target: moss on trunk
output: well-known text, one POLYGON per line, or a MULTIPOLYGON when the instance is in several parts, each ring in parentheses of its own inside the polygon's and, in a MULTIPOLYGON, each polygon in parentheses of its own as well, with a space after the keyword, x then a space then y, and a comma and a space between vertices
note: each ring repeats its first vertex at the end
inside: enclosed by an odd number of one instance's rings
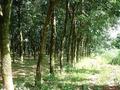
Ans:
POLYGON ((12 74, 11 61, 10 53, 9 42, 9 26, 10 22, 11 8, 12 0, 4 0, 4 2, 2 6, 2 11, 3 9, 2 13, 3 11, 3 16, 1 16, 1 23, 0 27, 1 37, 1 58, 2 64, 1 62, 2 66, 1 64, 2 68, 2 72, 3 82, 3 86, 4 90, 14 90, 13 82, 12 78, 12 74))

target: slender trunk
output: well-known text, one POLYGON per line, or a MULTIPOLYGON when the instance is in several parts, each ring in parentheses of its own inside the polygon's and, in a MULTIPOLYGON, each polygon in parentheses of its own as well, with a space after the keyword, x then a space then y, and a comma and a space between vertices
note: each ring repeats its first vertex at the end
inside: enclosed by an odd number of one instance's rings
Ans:
POLYGON ((77 45, 76 58, 77 62, 78 62, 80 58, 80 54, 79 56, 80 52, 79 49, 80 51, 80 39, 81 39, 80 35, 78 35, 77 40, 77 45))
MULTIPOLYGON (((66 52, 67 56, 66 54, 67 58, 67 64, 70 64, 70 55, 71 47, 70 49, 71 44, 70 46, 71 41, 71 37, 70 39, 71 35, 70 33, 67 40, 68 41, 67 44, 67 51, 66 49, 67 53, 66 52)), ((71 33, 71 31, 69 32, 71 33)))
POLYGON ((73 5, 75 4, 71 5, 71 10, 72 12, 71 17, 72 15, 71 24, 71 29, 72 33, 71 38, 72 39, 71 44, 71 50, 70 54, 71 58, 70 57, 71 63, 73 66, 74 64, 75 57, 74 59, 75 55, 75 51, 76 41, 76 34, 75 36, 76 31, 75 26, 76 28, 75 23, 76 25, 75 18, 75 5, 73 5))
MULTIPOLYGON (((2 73, 1 62, 2 61, 1 58, 2 60, 1 56, 2 44, 1 45, 2 40, 2 36, 1 31, 0 29, 0 73, 2 73)), ((2 20, 1 22, 2 17, 0 13, 0 28, 2 28, 2 20)), ((0 7, 1 9, 1 4, 0 7)), ((1 12, 2 14, 2 11, 1 12)))
POLYGON ((53 74, 54 74, 54 69, 55 55, 55 48, 56 34, 56 20, 54 14, 54 10, 53 8, 51 19, 51 34, 50 47, 50 73, 53 74))
POLYGON ((85 49, 85 35, 83 35, 82 44, 82 57, 84 57, 85 49))
MULTIPOLYGON (((77 40, 75 35, 74 47, 74 56, 73 63, 74 65, 77 61, 77 40)), ((76 36, 76 33, 75 34, 76 36)))
POLYGON ((81 34, 80 45, 80 59, 82 59, 83 55, 83 34, 81 34))
POLYGON ((91 52, 91 38, 92 37, 88 36, 88 41, 87 52, 87 56, 90 56, 91 52))
POLYGON ((34 60, 36 60, 36 48, 34 46, 33 52, 34 60))
POLYGON ((0 15, 1 19, 0 17, 1 20, 0 21, 2 22, 0 26, 2 27, 0 27, 1 39, 1 56, 2 64, 1 62, 2 66, 2 73, 4 90, 14 90, 13 82, 12 78, 12 74, 11 59, 10 53, 9 40, 9 26, 10 22, 11 10, 12 0, 6 0, 2 1, 4 2, 2 6, 3 15, 1 17, 0 15))
POLYGON ((72 57, 70 57, 71 47, 70 49, 71 45, 71 34, 72 32, 71 29, 68 37, 68 38, 67 42, 68 40, 67 45, 67 63, 70 64, 71 64, 70 58, 72 57))
POLYGON ((36 74, 35 81, 35 85, 41 85, 42 76, 42 72, 41 65, 42 67, 42 62, 44 58, 43 58, 45 53, 45 49, 46 43, 45 45, 46 41, 46 36, 48 27, 50 20, 52 14, 53 8, 57 2, 58 1, 60 0, 58 0, 54 1, 54 4, 53 1, 54 0, 49 0, 50 4, 49 2, 48 12, 47 10, 47 16, 45 20, 44 27, 43 25, 43 30, 41 31, 40 44, 39 54, 39 58, 37 63, 36 74))
POLYGON ((77 55, 77 33, 76 24, 76 20, 74 16, 74 20, 73 24, 74 26, 73 31, 74 31, 73 35, 73 39, 74 45, 73 43, 74 47, 73 45, 74 52, 73 63, 74 65, 77 61, 77 57, 76 59, 77 55))
MULTIPOLYGON (((80 59, 82 59, 84 52, 84 45, 83 47, 84 43, 84 33, 81 33, 80 42, 80 59)), ((84 0, 80 0, 81 4, 80 2, 80 15, 84 14, 84 0)), ((82 31, 84 29, 83 24, 84 21, 81 19, 80 26, 82 31)))
POLYGON ((87 56, 88 50, 88 36, 86 36, 85 45, 85 55, 87 58, 88 54, 87 56))
POLYGON ((63 63, 64 55, 64 49, 66 37, 67 24, 68 18, 68 0, 66 0, 66 11, 64 25, 64 29, 62 33, 61 45, 60 56, 60 70, 62 70, 63 63))
MULTIPOLYGON (((0 63, 1 63, 1 45, 0 45, 0 63)), ((1 35, 0 35, 0 39, 1 39, 1 35)), ((1 42, 1 40, 0 41, 1 42)), ((0 43, 1 44, 1 43, 0 43)))
POLYGON ((21 5, 22 1, 20 0, 18 0, 18 7, 17 5, 18 9, 17 11, 18 19, 18 28, 20 36, 20 53, 19 51, 20 57, 20 61, 23 62, 23 34, 21 28, 21 5))
POLYGON ((77 47, 76 56, 76 62, 80 61, 79 60, 79 44, 80 44, 78 40, 77 42, 77 46, 76 49, 77 47))
POLYGON ((23 34, 21 30, 20 33, 20 61, 23 62, 23 34))
POLYGON ((72 37, 73 29, 73 25, 74 13, 73 15, 74 11, 73 12, 72 8, 69 4, 68 6, 69 13, 71 28, 70 26, 70 31, 68 37, 68 38, 67 42, 68 40, 67 45, 67 60, 68 64, 72 64, 71 59, 72 58, 71 54, 72 50, 71 52, 72 42, 72 37))

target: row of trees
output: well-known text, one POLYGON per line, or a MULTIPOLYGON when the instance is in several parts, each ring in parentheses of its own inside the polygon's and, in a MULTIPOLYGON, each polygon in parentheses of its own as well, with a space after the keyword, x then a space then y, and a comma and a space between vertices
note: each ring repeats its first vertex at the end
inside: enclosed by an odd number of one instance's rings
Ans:
POLYGON ((64 65, 68 64, 69 65, 73 65, 77 62, 78 62, 81 57, 88 56, 93 52, 100 47, 104 47, 105 41, 109 40, 108 39, 107 30, 108 27, 113 25, 116 21, 120 14, 119 10, 120 8, 120 1, 118 0, 62 0, 13 0, 12 6, 11 8, 11 4, 12 0, 1 0, 0 23, 0 44, 2 69, 2 73, 4 85, 5 90, 13 90, 12 76, 11 63, 11 59, 10 54, 11 54, 13 62, 19 57, 20 62, 23 62, 26 55, 30 56, 28 57, 34 56, 35 61, 36 59, 38 60, 37 64, 35 80, 35 85, 41 85, 42 75, 43 70, 42 69, 44 58, 47 54, 49 56, 49 60, 48 58, 50 73, 54 75, 55 73, 55 63, 59 63, 58 64, 60 68, 60 71, 62 71, 64 65), (9 28, 9 26, 11 20, 11 24, 9 28), (12 15, 11 13, 12 10, 12 15), (10 48, 9 46, 10 43, 10 48))

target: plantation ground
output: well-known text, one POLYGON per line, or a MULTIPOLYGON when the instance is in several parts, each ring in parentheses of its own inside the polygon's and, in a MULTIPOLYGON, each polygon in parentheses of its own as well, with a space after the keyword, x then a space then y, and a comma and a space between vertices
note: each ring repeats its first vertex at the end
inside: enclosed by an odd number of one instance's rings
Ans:
MULTIPOLYGON (((55 76, 49 75, 48 74, 48 65, 47 63, 45 68, 43 68, 45 72, 43 74, 43 81, 42 90, 106 90, 102 88, 104 88, 109 86, 113 86, 118 88, 118 87, 120 83, 120 72, 119 59, 117 56, 118 51, 115 51, 115 53, 111 53, 113 52, 112 50, 110 54, 110 52, 105 53, 100 56, 93 56, 88 58, 84 58, 78 63, 73 67, 69 66, 65 66, 62 73, 60 74, 58 69, 56 69, 56 71, 55 76), (113 55, 114 54, 116 55, 113 55)), ((16 90, 40 90, 39 88, 35 88, 34 85, 34 81, 36 66, 37 61, 36 61, 32 59, 27 59, 23 62, 25 63, 17 63, 13 64, 13 72, 14 84, 16 88, 16 90)), ((115 89, 111 89, 109 90, 113 90, 115 89)), ((115 90, 117 90, 116 88, 115 90)))

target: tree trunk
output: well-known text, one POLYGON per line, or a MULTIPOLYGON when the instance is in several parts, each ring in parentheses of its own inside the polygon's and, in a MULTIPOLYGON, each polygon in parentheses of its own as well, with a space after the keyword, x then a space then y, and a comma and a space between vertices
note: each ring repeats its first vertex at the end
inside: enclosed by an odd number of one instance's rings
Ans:
POLYGON ((0 37, 2 38, 1 41, 1 47, 2 45, 1 49, 1 53, 2 67, 2 73, 4 90, 14 90, 13 82, 12 78, 12 74, 11 61, 10 53, 9 40, 9 26, 10 22, 11 10, 12 0, 6 0, 2 1, 4 2, 2 6, 3 16, 0 16, 2 18, 0 18, 1 20, 0 21, 2 22, 0 26, 1 26, 0 28, 0 32, 2 36, 0 37))
POLYGON ((19 51, 20 57, 20 62, 23 62, 23 34, 21 28, 21 6, 22 0, 18 0, 18 7, 17 5, 18 9, 17 11, 18 19, 18 27, 20 38, 20 53, 19 51))
MULTIPOLYGON (((1 55, 2 43, 1 45, 2 39, 2 35, 0 32, 0 64, 1 62, 1 55)), ((2 18, 2 11, 0 11, 1 12, 0 17, 0 28, 2 28, 2 22, 3 24, 2 20, 3 16, 2 18)), ((1 4, 0 7, 1 9, 1 4)), ((1 29, 0 31, 1 32, 1 29)), ((0 69, 1 69, 1 68, 0 67, 0 69)))
POLYGON ((74 17, 73 26, 74 24, 73 30, 74 34, 73 32, 73 38, 72 36, 73 40, 73 47, 74 51, 72 52, 74 53, 73 56, 74 54, 73 59, 73 66, 77 61, 77 57, 76 59, 77 53, 77 35, 76 22, 75 15, 74 17))
POLYGON ((50 47, 50 73, 53 74, 54 74, 54 69, 55 55, 55 48, 56 34, 56 20, 54 14, 54 10, 53 8, 51 19, 51 34, 50 47))
POLYGON ((34 60, 36 60, 36 49, 34 45, 33 52, 34 60))
POLYGON ((71 48, 70 46, 71 50, 70 54, 71 58, 70 58, 72 66, 74 63, 75 57, 74 59, 75 55, 75 53, 76 49, 75 51, 76 41, 76 34, 75 36, 76 32, 76 28, 75 30, 76 26, 74 25, 76 25, 75 18, 75 5, 73 5, 75 4, 71 5, 71 33, 72 31, 71 36, 71 41, 72 39, 71 44, 71 48))
POLYGON ((20 33, 20 61, 23 62, 23 34, 21 30, 20 33))
POLYGON ((42 32, 41 30, 40 43, 39 56, 38 62, 37 63, 36 74, 35 81, 35 85, 41 85, 42 76, 41 78, 42 74, 42 69, 41 68, 43 59, 45 52, 46 48, 45 50, 46 42, 46 36, 48 27, 50 20, 52 14, 53 8, 57 2, 58 1, 60 0, 55 0, 53 4, 53 0, 49 0, 49 5, 47 13, 47 18, 46 16, 45 22, 43 28, 42 32))
POLYGON ((80 58, 80 54, 79 56, 80 52, 79 49, 80 51, 80 44, 81 36, 79 34, 77 37, 77 45, 76 58, 77 62, 78 62, 80 58))
POLYGON ((66 0, 66 11, 64 25, 64 29, 62 33, 61 45, 60 56, 60 72, 62 69, 64 56, 64 49, 66 37, 66 31, 67 27, 68 15, 68 0, 66 0))
MULTIPOLYGON (((2 61, 1 58, 2 60, 1 56, 1 52, 2 46, 1 41, 2 43, 2 38, 1 29, 0 32, 0 73, 2 73, 2 71, 1 64, 2 66, 1 61, 2 61)), ((2 20, 1 22, 2 16, 0 14, 0 28, 2 28, 2 25, 1 27, 2 24, 2 20)), ((0 6, 1 8, 1 4, 0 6)), ((1 10, 1 12, 2 12, 2 11, 1 10)))
POLYGON ((67 42, 67 51, 66 49, 67 53, 67 56, 66 54, 67 58, 67 62, 68 64, 72 64, 71 59, 72 58, 71 54, 72 50, 71 51, 72 43, 72 38, 73 28, 73 24, 74 14, 74 10, 72 10, 74 6, 73 7, 69 5, 68 6, 69 13, 70 21, 70 25, 71 25, 68 37, 67 42))
POLYGON ((71 64, 70 60, 71 56, 70 58, 71 47, 70 49, 71 45, 71 29, 67 40, 67 51, 66 49, 67 53, 66 52, 67 56, 66 54, 67 58, 67 63, 70 64, 71 64))

